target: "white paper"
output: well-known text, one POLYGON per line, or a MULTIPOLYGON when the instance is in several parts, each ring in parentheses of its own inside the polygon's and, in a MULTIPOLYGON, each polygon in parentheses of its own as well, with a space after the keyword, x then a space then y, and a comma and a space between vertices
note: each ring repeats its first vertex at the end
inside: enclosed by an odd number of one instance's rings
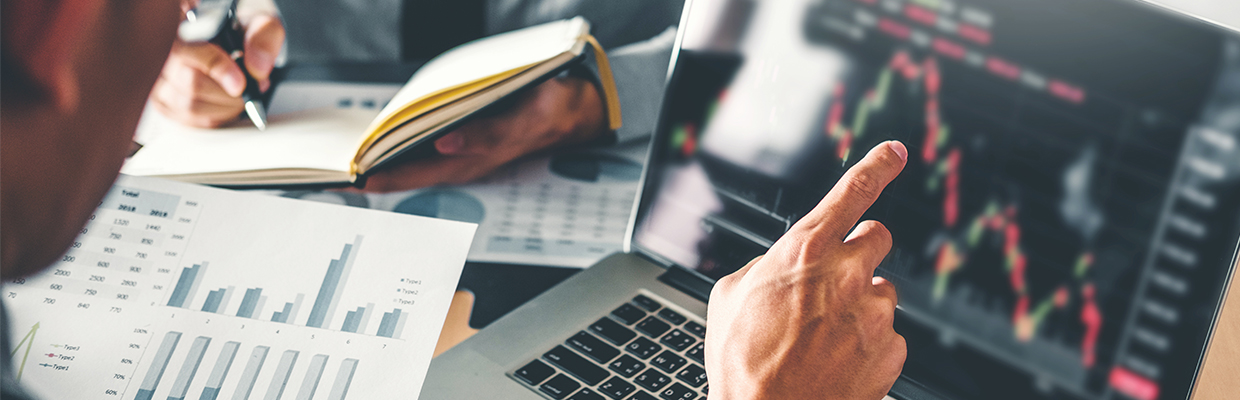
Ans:
POLYGON ((560 153, 514 163, 475 183, 382 194, 363 194, 333 191, 262 191, 266 193, 300 199, 478 223, 479 227, 468 257, 469 261, 583 268, 590 266, 603 257, 622 250, 637 192, 648 140, 612 148, 560 153))
POLYGON ((122 173, 142 176, 190 174, 297 168, 347 172, 363 132, 376 115, 375 110, 355 109, 314 109, 271 116, 266 131, 260 131, 248 121, 239 121, 233 126, 216 129, 202 129, 185 126, 166 118, 148 107, 139 126, 137 139, 145 146, 126 162, 122 173))
POLYGON ((220 190, 163 180, 122 176, 64 259, 40 275, 3 286, 13 336, 14 369, 23 385, 42 399, 110 399, 183 398, 206 399, 218 387, 217 399, 231 399, 252 385, 249 398, 324 399, 417 398, 475 229, 474 225, 220 190), (295 315, 286 322, 272 321, 300 297, 295 315), (357 333, 343 331, 350 313, 365 317, 355 324, 357 333), (261 369, 247 369, 265 349, 261 369), (322 327, 307 327, 312 317, 322 321, 322 327), (332 266, 341 271, 333 280, 332 266))

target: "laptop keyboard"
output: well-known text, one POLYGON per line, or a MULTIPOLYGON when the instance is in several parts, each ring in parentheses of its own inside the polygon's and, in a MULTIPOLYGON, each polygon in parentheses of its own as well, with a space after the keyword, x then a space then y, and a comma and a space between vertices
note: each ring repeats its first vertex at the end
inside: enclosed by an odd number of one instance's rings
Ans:
POLYGON ((708 389, 706 373, 703 367, 705 327, 701 320, 693 320, 645 295, 638 295, 567 339, 510 374, 512 378, 552 399, 587 400, 705 400, 708 389))

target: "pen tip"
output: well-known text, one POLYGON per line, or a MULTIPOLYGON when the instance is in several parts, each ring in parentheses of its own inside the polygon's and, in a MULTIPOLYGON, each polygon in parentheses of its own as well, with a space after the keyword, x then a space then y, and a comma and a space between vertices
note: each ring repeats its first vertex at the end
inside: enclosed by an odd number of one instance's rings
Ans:
POLYGON ((266 110, 261 104, 256 101, 246 101, 245 106, 246 112, 257 128, 261 131, 265 130, 267 125, 266 110))

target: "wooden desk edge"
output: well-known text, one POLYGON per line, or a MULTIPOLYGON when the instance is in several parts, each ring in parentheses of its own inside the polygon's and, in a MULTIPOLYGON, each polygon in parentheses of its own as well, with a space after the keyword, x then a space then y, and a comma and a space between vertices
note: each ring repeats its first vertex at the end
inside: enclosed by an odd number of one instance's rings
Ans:
POLYGON ((1197 384, 1193 391, 1191 400, 1210 400, 1234 398, 1234 393, 1237 389, 1236 384, 1240 382, 1240 261, 1233 268, 1231 282, 1217 321, 1208 349, 1197 378, 1197 384))

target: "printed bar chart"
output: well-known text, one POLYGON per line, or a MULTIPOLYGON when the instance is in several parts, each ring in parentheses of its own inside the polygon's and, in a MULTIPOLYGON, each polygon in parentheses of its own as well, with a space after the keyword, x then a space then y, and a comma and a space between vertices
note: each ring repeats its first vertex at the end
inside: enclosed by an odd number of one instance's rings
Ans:
POLYGON ((330 264, 311 311, 306 326, 322 328, 328 325, 333 314, 340 296, 347 281, 355 259, 357 250, 360 246, 363 237, 359 235, 353 244, 346 244, 339 259, 332 260, 330 264))
POLYGON ((158 385, 176 347, 182 333, 169 331, 164 337, 157 351, 152 365, 148 370, 144 378, 139 387, 135 400, 151 400, 155 389, 158 385))
POLYGON ((193 341, 188 357, 182 365, 179 373, 173 384, 172 391, 167 400, 184 400, 191 382, 196 374, 200 364, 212 339, 204 336, 199 336, 193 341))
POLYGON ((275 322, 288 323, 296 318, 297 313, 304 299, 304 294, 299 293, 296 297, 295 301, 290 303, 286 303, 281 311, 273 313, 272 321, 275 322))
POLYGON ((226 292, 222 289, 209 292, 206 301, 201 309, 202 311, 214 313, 218 312, 220 304, 224 294, 226 292))
POLYGON ((311 400, 313 397, 327 364, 328 356, 323 354, 318 354, 311 359, 310 364, 297 395, 295 400, 311 400))
POLYGON ((293 350, 288 350, 283 353, 276 369, 269 387, 264 397, 264 400, 278 400, 282 396, 297 360, 300 352, 293 350))
POLYGON ((403 312, 398 308, 390 312, 385 312, 382 318, 378 329, 377 336, 393 338, 399 338, 409 314, 403 312))
POLYGON ((234 393, 233 400, 243 400, 248 399, 255 385, 258 375, 261 371, 270 348, 266 346, 256 346, 251 355, 244 369, 239 383, 234 393))
POLYGON ((188 308, 188 304, 192 299, 201 281, 201 277, 206 273, 208 262, 203 263, 184 268, 170 297, 167 305, 171 307, 177 307, 188 308))
POLYGON ((251 289, 247 289, 240 306, 236 314, 237 317, 249 318, 253 317, 256 313, 259 301, 261 297, 262 288, 253 288, 251 289))
POLYGON ((343 400, 346 396, 358 364, 358 359, 344 359, 329 393, 328 400, 343 400))
MULTIPOLYGON (((376 336, 381 315, 397 306, 414 321, 444 314, 466 258, 473 226, 456 222, 335 207, 265 196, 253 196, 170 181, 122 176, 104 204, 94 212, 69 251, 46 273, 4 283, 6 316, 12 326, 22 328, 14 339, 14 376, 42 398, 97 400, 222 400, 386 398, 393 393, 416 393, 424 378, 439 326, 410 328, 401 339, 376 336), (342 329, 347 316, 350 333, 342 329)), ((400 318, 392 315, 385 331, 398 336, 400 318)))
POLYGON ((231 341, 225 343, 213 369, 207 380, 206 385, 199 400, 215 400, 235 358, 237 352, 240 346, 240 342, 231 341))

